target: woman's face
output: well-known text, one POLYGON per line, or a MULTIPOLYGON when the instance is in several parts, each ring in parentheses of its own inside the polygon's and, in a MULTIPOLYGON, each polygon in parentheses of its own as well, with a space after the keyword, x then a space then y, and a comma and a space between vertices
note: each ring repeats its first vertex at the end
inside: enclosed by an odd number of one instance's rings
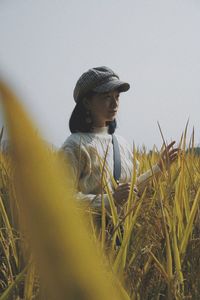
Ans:
POLYGON ((116 90, 109 92, 100 94, 96 94, 94 95, 89 99, 87 107, 91 114, 92 119, 94 127, 102 127, 106 126, 106 122, 114 120, 116 116, 118 110, 119 104, 119 97, 120 93, 116 90))

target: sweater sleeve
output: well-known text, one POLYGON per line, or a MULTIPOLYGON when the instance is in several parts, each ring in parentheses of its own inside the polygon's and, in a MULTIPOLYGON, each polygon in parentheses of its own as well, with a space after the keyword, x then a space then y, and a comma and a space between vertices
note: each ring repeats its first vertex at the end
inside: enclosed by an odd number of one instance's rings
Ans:
MULTIPOLYGON (((156 164, 152 166, 152 168, 141 174, 140 173, 140 164, 138 160, 136 158, 135 164, 136 162, 136 169, 137 179, 136 184, 137 184, 139 189, 143 189, 145 186, 153 176, 159 174, 161 171, 158 165, 156 164)), ((125 160, 127 157, 129 162, 130 160, 132 166, 134 161, 134 156, 133 151, 131 148, 130 144, 120 136, 118 136, 121 146, 121 153, 123 154, 122 156, 125 160)))
MULTIPOLYGON (((100 194, 94 195, 96 194, 85 194, 81 192, 77 192, 75 195, 76 200, 89 205, 94 208, 99 209, 101 209, 102 205, 102 195, 100 194)), ((103 198, 105 205, 106 208, 109 209, 109 202, 107 194, 103 194, 103 198)))
POLYGON ((160 173, 161 171, 158 165, 156 164, 152 166, 152 170, 150 169, 144 173, 140 175, 137 179, 137 185, 142 188, 146 187, 145 186, 153 176, 154 175, 156 175, 160 173))
POLYGON ((108 210, 110 206, 109 204, 108 195, 106 194, 96 194, 88 193, 86 194, 81 191, 78 186, 79 181, 83 171, 90 163, 90 159, 88 156, 86 150, 85 152, 83 148, 78 147, 75 145, 64 145, 60 151, 61 153, 62 151, 62 157, 64 158, 64 162, 68 171, 68 174, 70 174, 70 180, 69 178, 70 183, 73 188, 74 195, 75 199, 76 200, 81 204, 89 205, 91 207, 97 209, 101 209, 102 205, 102 198, 103 198, 105 205, 105 206, 108 210))

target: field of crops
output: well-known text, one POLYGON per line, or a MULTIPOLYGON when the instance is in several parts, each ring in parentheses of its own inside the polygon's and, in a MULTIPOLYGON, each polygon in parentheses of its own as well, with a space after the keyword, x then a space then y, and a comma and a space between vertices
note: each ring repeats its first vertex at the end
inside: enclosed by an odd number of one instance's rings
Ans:
MULTIPOLYGON (((87 207, 76 206, 72 193, 68 174, 61 157, 47 147, 35 131, 34 127, 13 93, 5 85, 1 83, 2 99, 10 134, 11 144, 8 153, 0 151, 0 299, 31 299, 108 300, 129 299, 133 300, 160 299, 200 299, 200 213, 199 209, 200 195, 200 156, 194 152, 194 135, 187 141, 185 129, 179 145, 183 151, 170 169, 165 169, 160 177, 153 177, 138 198, 132 191, 119 216, 116 209, 111 192, 107 190, 112 214, 107 217, 102 197, 101 219, 98 212, 92 211, 87 207), (121 246, 116 246, 116 239, 120 242, 121 246), (185 150, 188 143, 190 151, 185 150), (107 230, 110 223, 112 228, 107 230)), ((137 149, 134 156, 140 161, 140 172, 142 173, 151 167, 157 160, 159 153, 154 149, 150 154, 144 149, 137 149)), ((133 174, 132 188, 136 181, 136 174, 133 174)), ((102 173, 102 185, 105 179, 102 173)))

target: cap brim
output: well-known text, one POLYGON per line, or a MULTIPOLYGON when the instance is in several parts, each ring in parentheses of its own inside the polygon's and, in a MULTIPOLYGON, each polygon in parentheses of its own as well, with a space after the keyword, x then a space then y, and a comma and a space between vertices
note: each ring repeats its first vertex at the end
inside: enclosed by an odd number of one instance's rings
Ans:
POLYGON ((130 88, 130 87, 129 83, 123 82, 117 79, 115 80, 113 80, 105 83, 93 89, 94 92, 100 93, 104 93, 112 91, 117 89, 120 92, 125 92, 129 90, 130 88))

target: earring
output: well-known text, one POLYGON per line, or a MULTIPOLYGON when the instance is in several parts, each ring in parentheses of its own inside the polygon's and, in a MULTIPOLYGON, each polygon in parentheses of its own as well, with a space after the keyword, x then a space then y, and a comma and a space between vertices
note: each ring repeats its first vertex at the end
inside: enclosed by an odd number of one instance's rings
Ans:
POLYGON ((92 122, 92 120, 91 115, 89 110, 87 110, 86 113, 86 122, 87 124, 91 124, 92 122))

